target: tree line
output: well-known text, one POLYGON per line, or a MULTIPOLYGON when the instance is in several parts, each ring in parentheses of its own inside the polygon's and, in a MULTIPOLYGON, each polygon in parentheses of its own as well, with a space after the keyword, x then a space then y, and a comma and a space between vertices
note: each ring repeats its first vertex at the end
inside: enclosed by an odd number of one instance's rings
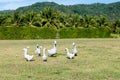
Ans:
POLYGON ((67 5, 60 5, 56 3, 52 2, 38 2, 29 6, 21 7, 15 10, 21 12, 21 13, 25 13, 27 11, 33 11, 39 13, 40 9, 41 11, 45 9, 43 8, 51 8, 55 10, 58 10, 65 13, 70 14, 78 14, 82 16, 87 15, 99 16, 102 15, 106 16, 111 21, 118 19, 119 19, 120 15, 120 14, 117 13, 120 13, 120 2, 116 2, 107 4, 100 3, 88 4, 83 4, 67 5))
POLYGON ((21 12, 15 11, 14 10, 13 14, 1 14, 0 17, 0 26, 19 27, 25 26, 30 27, 48 27, 53 28, 57 30, 62 29, 60 28, 68 27, 68 28, 72 27, 77 28, 75 27, 79 28, 81 27, 85 28, 94 27, 98 28, 105 27, 103 28, 108 27, 109 27, 112 34, 113 33, 118 33, 119 27, 120 29, 120 21, 119 19, 114 21, 109 21, 107 17, 102 15, 98 16, 100 17, 96 16, 86 15, 82 16, 78 14, 68 14, 55 10, 54 10, 50 8, 46 8, 38 13, 33 11, 29 11, 23 14, 19 13, 21 12))

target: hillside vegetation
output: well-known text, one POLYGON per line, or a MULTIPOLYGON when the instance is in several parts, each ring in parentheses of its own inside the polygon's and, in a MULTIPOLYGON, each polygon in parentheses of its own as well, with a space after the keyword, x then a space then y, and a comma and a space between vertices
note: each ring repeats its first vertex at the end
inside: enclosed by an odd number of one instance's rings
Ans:
MULTIPOLYGON (((23 36, 21 34, 21 32, 26 33, 24 32, 29 32, 23 35, 24 36, 29 36, 33 34, 33 32, 37 31, 36 35, 38 35, 44 32, 40 32, 40 29, 48 29, 56 31, 51 33, 55 33, 53 38, 70 38, 71 35, 71 38, 78 38, 85 37, 89 38, 96 37, 94 38, 103 37, 111 37, 110 34, 119 34, 120 28, 119 10, 120 9, 119 4, 120 6, 120 2, 113 3, 109 4, 102 4, 98 3, 89 5, 82 4, 76 5, 71 5, 67 6, 63 5, 59 5, 55 3, 51 2, 43 2, 41 3, 37 3, 29 6, 23 7, 21 7, 15 10, 10 12, 9 10, 1 12, 0 17, 0 27, 1 25, 0 32, 0 38, 2 39, 6 39, 5 36, 7 33, 9 37, 6 38, 9 39, 11 38, 9 34, 15 34, 17 37, 19 35, 23 36), (12 29, 16 29, 13 27, 17 27, 18 31, 18 32, 16 32, 12 29), (5 31, 3 30, 6 30, 6 34, 4 33, 5 31), (68 34, 68 37, 67 35, 65 36, 64 34, 68 34), (12 27, 13 28, 8 28, 8 27, 12 27), (20 29, 20 27, 24 27, 22 28, 20 29), (16 33, 18 34, 17 36, 16 34, 16 33), (89 36, 87 35, 90 34, 89 36), (27 28, 24 28, 25 27, 27 28), (20 33, 19 31, 20 30, 20 33)), ((44 38, 44 36, 36 36, 38 37, 34 37, 35 39, 44 38)), ((48 33, 52 31, 47 31, 48 35, 46 36, 52 36, 48 33)), ((17 39, 24 39, 24 37, 21 37, 17 39)), ((27 38, 29 39, 33 39, 34 38, 32 37, 27 38)), ((12 38, 12 39, 16 39, 17 38, 12 38)))
MULTIPOLYGON (((52 2, 38 2, 29 6, 21 7, 15 10, 16 11, 23 13, 27 12, 28 11, 33 11, 38 13, 43 10, 45 9, 43 8, 51 8, 55 10, 59 10, 60 11, 68 14, 72 14, 76 13, 83 16, 85 15, 89 15, 98 16, 103 15, 112 20, 114 20, 119 19, 120 15, 120 14, 117 13, 120 13, 120 2, 111 3, 109 4, 98 3, 90 4, 84 4, 68 5, 60 5, 56 3, 52 2)), ((0 13, 10 13, 10 11, 11 10, 7 10, 3 11, 0 11, 0 13)), ((12 13, 13 11, 13 10, 11 11, 12 13)))

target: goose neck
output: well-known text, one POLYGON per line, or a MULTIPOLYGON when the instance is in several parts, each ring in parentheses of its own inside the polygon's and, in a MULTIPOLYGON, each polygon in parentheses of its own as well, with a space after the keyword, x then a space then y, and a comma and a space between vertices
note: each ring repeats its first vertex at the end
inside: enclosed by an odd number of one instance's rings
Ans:
POLYGON ((69 53, 69 51, 66 47, 66 52, 69 53))
POLYGON ((45 55, 45 51, 46 49, 44 47, 43 51, 43 55, 45 55))

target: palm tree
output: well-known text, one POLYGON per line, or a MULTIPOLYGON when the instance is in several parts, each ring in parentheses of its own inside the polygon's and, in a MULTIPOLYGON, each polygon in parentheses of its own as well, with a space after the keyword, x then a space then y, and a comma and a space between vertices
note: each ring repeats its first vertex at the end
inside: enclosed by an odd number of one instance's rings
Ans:
POLYGON ((45 9, 40 13, 42 26, 46 26, 51 28, 58 29, 59 27, 59 22, 60 24, 59 17, 60 13, 57 11, 55 11, 50 8, 47 8, 45 9))
POLYGON ((120 20, 116 20, 112 25, 111 28, 113 33, 119 33, 120 24, 120 20))
POLYGON ((90 27, 92 24, 93 18, 91 17, 93 16, 85 15, 84 19, 85 17, 85 26, 83 26, 87 28, 90 27))
POLYGON ((22 15, 18 12, 16 10, 13 15, 13 19, 12 22, 13 22, 15 26, 21 26, 23 21, 22 15))
POLYGON ((34 26, 34 24, 37 20, 37 13, 32 11, 28 11, 30 12, 25 13, 24 18, 24 22, 28 25, 32 27, 34 26))
POLYGON ((108 26, 108 22, 107 18, 101 15, 98 19, 97 17, 98 28, 99 27, 105 26, 104 27, 108 26))
POLYGON ((2 14, 4 15, 0 15, 0 27, 1 25, 6 26, 10 26, 12 22, 12 16, 7 14, 2 14))
POLYGON ((0 26, 4 24, 4 20, 6 19, 5 15, 0 15, 0 26))

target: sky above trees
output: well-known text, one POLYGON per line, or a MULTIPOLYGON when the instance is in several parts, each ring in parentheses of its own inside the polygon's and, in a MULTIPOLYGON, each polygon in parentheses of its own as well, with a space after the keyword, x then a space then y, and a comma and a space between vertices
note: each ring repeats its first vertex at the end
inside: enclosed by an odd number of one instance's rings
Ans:
POLYGON ((60 4, 68 5, 81 4, 86 4, 99 3, 104 3, 108 4, 109 3, 117 2, 120 0, 0 0, 0 10, 13 10, 19 8, 17 7, 26 6, 33 4, 37 2, 48 2, 46 1, 50 2, 54 2, 60 4))

